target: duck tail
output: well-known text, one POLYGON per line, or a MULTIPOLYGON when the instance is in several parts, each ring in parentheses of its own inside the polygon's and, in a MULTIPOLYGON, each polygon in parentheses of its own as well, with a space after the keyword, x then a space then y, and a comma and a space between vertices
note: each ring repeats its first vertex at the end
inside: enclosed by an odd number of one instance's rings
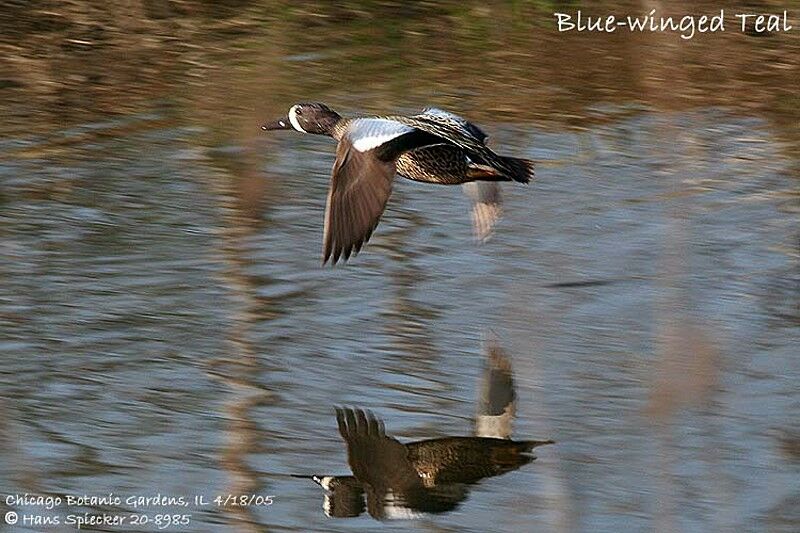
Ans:
POLYGON ((555 440, 551 440, 536 440, 518 441, 514 442, 519 446, 518 449, 521 453, 530 453, 534 448, 545 445, 555 444, 555 440))
POLYGON ((539 446, 553 443, 553 441, 514 441, 502 439, 496 439, 495 445, 490 450, 490 455, 491 459, 502 472, 513 470, 536 459, 533 449, 539 446))
POLYGON ((504 156, 500 156, 504 169, 504 174, 506 174, 513 180, 522 183, 527 183, 535 177, 534 170, 534 165, 533 161, 525 159, 504 156))

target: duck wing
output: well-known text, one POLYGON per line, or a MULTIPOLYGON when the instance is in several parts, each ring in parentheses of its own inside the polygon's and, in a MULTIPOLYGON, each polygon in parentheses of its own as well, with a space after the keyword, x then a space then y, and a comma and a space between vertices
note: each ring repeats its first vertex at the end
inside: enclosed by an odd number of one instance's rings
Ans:
POLYGON ((351 121, 339 142, 326 204, 323 239, 323 263, 331 259, 334 264, 341 258, 346 259, 358 252, 371 235, 378 223, 391 193, 393 181, 396 170, 395 160, 402 152, 421 146, 443 142, 430 134, 392 120, 380 118, 359 118, 351 121))
POLYGON ((473 162, 488 165, 510 179, 523 183, 528 183, 534 174, 532 161, 511 157, 506 157, 498 155, 485 145, 486 135, 478 129, 479 134, 475 134, 470 127, 464 125, 469 123, 456 115, 438 110, 432 114, 429 112, 412 116, 392 116, 383 118, 412 127, 444 142, 460 147, 473 162))
POLYGON ((472 202, 472 212, 470 213, 473 225, 473 233, 475 238, 480 244, 491 238, 495 226, 502 214, 502 199, 501 188, 497 182, 473 181, 462 184, 464 193, 472 202))
POLYGON ((422 487, 421 480, 409 459, 407 447, 394 438, 386 435, 384 424, 371 413, 360 409, 336 408, 336 414, 339 431, 347 446, 348 459, 352 472, 359 482, 368 484, 374 488, 381 487, 391 488, 394 492, 403 491, 413 488, 422 487))
POLYGON ((417 506, 417 502, 425 490, 420 477, 409 460, 406 446, 395 439, 386 435, 383 422, 373 416, 370 412, 357 409, 346 409, 336 408, 336 415, 339 431, 347 446, 348 462, 356 479, 365 486, 367 497, 367 511, 376 519, 395 518, 404 509, 411 514, 417 506))
MULTIPOLYGON (((494 228, 502 213, 502 202, 501 189, 498 183, 491 181, 475 181, 462 184, 464 193, 472 202, 472 208, 471 217, 473 225, 473 234, 478 242, 483 243, 492 235, 494 228)), ((456 114, 439 108, 431 107, 425 109, 414 117, 444 124, 460 130, 463 135, 472 137, 485 146, 489 137, 479 126, 456 114)))
POLYGON ((451 118, 457 116, 445 112, 446 116, 439 113, 432 114, 428 112, 412 116, 398 116, 386 117, 389 119, 425 132, 440 138, 445 142, 458 146, 466 150, 469 155, 473 154, 485 158, 487 163, 492 163, 488 158, 493 157, 499 159, 499 157, 486 147, 482 139, 474 135, 460 122, 451 118))
POLYGON ((465 135, 470 135, 485 145, 488 136, 480 127, 460 116, 450 112, 434 107, 423 109, 422 113, 415 115, 415 117, 426 119, 435 122, 440 122, 461 129, 465 135))
MULTIPOLYGON (((483 243, 492 235, 494 228, 502 213, 502 200, 500 184, 492 181, 474 181, 463 184, 464 193, 472 202, 472 208, 471 217, 473 225, 473 234, 478 242, 483 243)), ((436 122, 440 122, 462 130, 465 135, 471 136, 486 146, 488 135, 477 125, 454 113, 434 107, 423 109, 423 112, 415 116, 436 122)))
POLYGON ((487 358, 483 373, 483 382, 478 402, 475 424, 475 435, 481 437, 490 437, 506 439, 511 439, 512 427, 516 412, 516 395, 511 361, 499 344, 498 340, 493 335, 486 340, 487 358))

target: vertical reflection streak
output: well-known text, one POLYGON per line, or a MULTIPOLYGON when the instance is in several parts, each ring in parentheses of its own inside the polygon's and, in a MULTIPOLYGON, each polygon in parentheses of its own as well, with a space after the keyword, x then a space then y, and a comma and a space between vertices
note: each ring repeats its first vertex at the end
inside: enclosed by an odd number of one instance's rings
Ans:
MULTIPOLYGON (((247 464, 248 456, 256 450, 260 443, 258 423, 252 418, 252 411, 258 406, 270 403, 274 395, 256 382, 262 366, 252 339, 252 329, 257 319, 258 302, 255 295, 256 285, 246 274, 247 250, 245 239, 252 229, 247 213, 242 211, 237 203, 231 181, 238 177, 227 172, 221 172, 209 184, 212 194, 218 199, 221 216, 220 245, 217 252, 224 266, 221 273, 222 280, 228 288, 232 302, 231 326, 227 339, 230 350, 229 354, 214 361, 209 372, 231 388, 231 395, 224 405, 224 410, 227 421, 225 438, 220 457, 221 468, 227 471, 230 479, 225 495, 268 495, 255 470, 247 464)), ((234 505, 226 508, 225 512, 234 518, 242 531, 255 532, 267 530, 254 513, 255 507, 234 505)))

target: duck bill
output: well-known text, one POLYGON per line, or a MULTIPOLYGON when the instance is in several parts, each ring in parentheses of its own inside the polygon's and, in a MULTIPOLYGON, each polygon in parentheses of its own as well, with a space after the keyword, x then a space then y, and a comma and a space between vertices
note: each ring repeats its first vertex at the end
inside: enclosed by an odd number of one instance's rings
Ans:
POLYGON ((260 128, 265 131, 276 130, 284 130, 293 129, 290 122, 287 118, 281 119, 266 123, 261 125, 260 128))

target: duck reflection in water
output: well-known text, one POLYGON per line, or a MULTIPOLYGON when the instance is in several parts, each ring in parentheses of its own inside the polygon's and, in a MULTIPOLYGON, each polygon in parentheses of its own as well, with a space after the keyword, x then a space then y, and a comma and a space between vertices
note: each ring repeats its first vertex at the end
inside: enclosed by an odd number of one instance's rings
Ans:
POLYGON ((452 511, 467 498, 470 486, 485 478, 496 476, 515 470, 535 459, 532 452, 535 447, 554 442, 550 440, 533 440, 515 441, 510 439, 512 422, 515 415, 516 401, 512 371, 509 360, 497 344, 492 340, 488 346, 488 358, 478 405, 474 436, 455 436, 430 439, 405 444, 386 434, 383 422, 368 411, 358 409, 336 408, 336 415, 339 431, 346 444, 352 476, 332 476, 328 475, 298 476, 311 478, 325 490, 323 506, 326 515, 332 517, 356 517, 366 510, 375 519, 413 519, 424 515, 452 511))

